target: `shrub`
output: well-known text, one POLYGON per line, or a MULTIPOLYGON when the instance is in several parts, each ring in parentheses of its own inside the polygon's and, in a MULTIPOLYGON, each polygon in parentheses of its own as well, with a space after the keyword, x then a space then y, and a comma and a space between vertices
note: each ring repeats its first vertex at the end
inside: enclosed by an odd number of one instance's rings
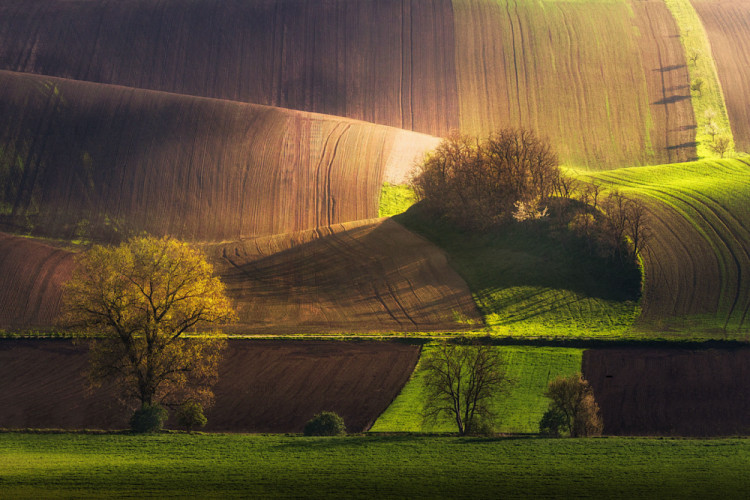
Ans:
POLYGON ((539 426, 540 434, 552 437, 560 437, 562 428, 566 426, 566 417, 560 410, 551 408, 544 413, 539 426))
MULTIPOLYGON (((603 424, 599 412, 599 408, 594 398, 593 390, 588 382, 583 378, 581 372, 567 377, 558 377, 549 383, 545 396, 551 400, 548 413, 553 412, 559 413, 562 417, 562 429, 566 431, 570 437, 576 437, 597 436, 602 434, 603 424)), ((545 424, 557 423, 558 416, 549 415, 545 424)))
POLYGON ((322 411, 307 422, 304 428, 304 436, 331 436, 342 435, 346 433, 344 421, 340 416, 333 412, 322 411))
POLYGON ((188 400, 181 404, 177 412, 177 419, 179 424, 189 432, 190 432, 197 427, 205 427, 207 420, 203 412, 203 408, 201 404, 192 400, 188 400))
POLYGON ((167 411, 163 406, 156 404, 151 405, 145 404, 142 407, 135 411, 130 420, 130 427, 133 432, 138 433, 148 433, 161 431, 168 415, 167 411))

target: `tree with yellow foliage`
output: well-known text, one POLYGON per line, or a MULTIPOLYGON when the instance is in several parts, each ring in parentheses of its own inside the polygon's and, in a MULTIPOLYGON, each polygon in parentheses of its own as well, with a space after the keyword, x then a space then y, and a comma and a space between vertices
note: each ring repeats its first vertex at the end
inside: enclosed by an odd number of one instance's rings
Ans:
POLYGON ((218 367, 226 342, 218 335, 185 337, 186 333, 233 321, 236 316, 221 282, 201 252, 173 238, 135 237, 116 247, 95 246, 77 258, 77 266, 72 278, 65 286, 63 298, 66 324, 90 331, 92 338, 90 346, 90 377, 94 384, 112 380, 120 387, 126 400, 140 403, 141 409, 159 405, 174 406, 188 400, 207 406, 213 401, 212 385, 218 379, 218 367))

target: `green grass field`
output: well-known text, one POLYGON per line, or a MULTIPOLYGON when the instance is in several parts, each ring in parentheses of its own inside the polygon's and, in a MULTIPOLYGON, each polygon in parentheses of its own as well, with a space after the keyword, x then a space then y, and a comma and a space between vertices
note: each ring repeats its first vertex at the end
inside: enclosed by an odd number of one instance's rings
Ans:
POLYGON ((408 185, 397 185, 386 182, 382 185, 379 201, 378 217, 390 217, 404 212, 417 201, 414 192, 408 185))
POLYGON ((748 331, 748 312, 750 308, 750 284, 746 278, 750 272, 750 164, 748 156, 737 159, 719 160, 623 169, 589 175, 588 178, 600 181, 630 196, 643 199, 652 211, 651 224, 653 233, 645 260, 646 281, 642 325, 660 330, 662 336, 737 338, 746 338, 748 331))
MULTIPOLYGON (((497 397, 494 402, 494 408, 498 416, 497 430, 501 432, 526 433, 538 433, 539 422, 548 405, 548 399, 542 395, 549 381, 557 376, 575 373, 581 370, 582 350, 569 348, 521 347, 495 347, 500 350, 507 363, 506 373, 512 382, 507 388, 507 393, 497 397)), ((371 430, 375 432, 456 432, 456 425, 448 419, 442 419, 437 422, 423 422, 421 415, 425 402, 424 372, 418 366, 409 382, 405 385, 400 394, 375 423, 371 430)), ((430 349, 429 345, 424 349, 430 349)))
POLYGON ((704 440, 611 438, 566 440, 523 438, 491 439, 414 436, 359 436, 339 438, 308 438, 289 436, 214 435, 161 435, 149 436, 64 434, 62 435, 0 434, 0 498, 114 497, 209 498, 243 497, 348 498, 509 498, 533 497, 648 498, 742 498, 747 492, 750 461, 750 441, 745 439, 704 440))
POLYGON ((426 217, 416 208, 393 218, 409 229, 421 234, 446 251, 450 263, 468 284, 487 325, 487 331, 493 334, 520 337, 583 337, 610 338, 627 336, 640 313, 637 269, 625 270, 611 267, 604 259, 592 258, 580 247, 580 243, 569 239, 565 245, 542 223, 513 224, 498 231, 484 235, 465 233, 426 217))

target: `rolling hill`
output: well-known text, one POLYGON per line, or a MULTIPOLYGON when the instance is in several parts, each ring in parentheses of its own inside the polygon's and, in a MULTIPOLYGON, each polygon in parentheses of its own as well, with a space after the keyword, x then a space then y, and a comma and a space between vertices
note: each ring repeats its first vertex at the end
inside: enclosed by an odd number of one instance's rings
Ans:
POLYGON ((526 126, 550 137, 565 164, 602 168, 680 161, 695 157, 694 128, 685 58, 675 24, 663 2, 622 0, 561 2, 552 0, 425 0, 407 1, 239 0, 182 2, 178 0, 79 1, 75 2, 7 0, 0 2, 0 69, 281 107, 342 116, 444 137, 452 128, 483 135, 503 126, 526 126))
POLYGON ((433 137, 346 119, 247 104, 0 71, 0 218, 8 228, 43 235, 112 239, 141 230, 193 240, 225 240, 290 232, 378 216, 379 192, 384 179, 401 179, 414 160, 437 142, 433 137))

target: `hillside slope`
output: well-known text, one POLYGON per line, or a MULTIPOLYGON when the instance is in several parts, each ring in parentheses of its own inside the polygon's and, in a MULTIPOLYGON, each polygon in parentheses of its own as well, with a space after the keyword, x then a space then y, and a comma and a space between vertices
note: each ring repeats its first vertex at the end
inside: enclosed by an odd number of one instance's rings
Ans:
POLYGON ((750 110, 747 104, 747 97, 750 93, 750 3, 739 0, 691 0, 705 28, 711 44, 712 54, 715 61, 723 92, 737 149, 741 151, 750 151, 750 110))
POLYGON ((453 129, 483 134, 508 125, 531 127, 551 139, 565 163, 596 168, 686 160, 694 157, 694 129, 684 57, 673 20, 662 2, 620 0, 563 2, 548 0, 359 0, 223 0, 153 0, 60 2, 52 0, 4 0, 0 5, 0 69, 270 105, 342 116, 442 136, 453 129))
POLYGON ((283 233, 377 216, 379 192, 384 179, 402 175, 416 157, 435 145, 436 139, 407 131, 339 118, 254 105, 0 71, 0 219, 11 229, 49 235, 111 238, 130 232, 145 231, 196 240, 217 240, 283 233))
POLYGON ((677 327, 677 335, 689 335, 690 330, 721 335, 743 335, 750 327, 748 315, 750 308, 750 198, 750 162, 746 158, 624 169, 597 174, 591 177, 604 182, 630 196, 645 200, 652 215, 650 224, 652 233, 644 258, 645 274, 642 326, 667 332, 677 327))

